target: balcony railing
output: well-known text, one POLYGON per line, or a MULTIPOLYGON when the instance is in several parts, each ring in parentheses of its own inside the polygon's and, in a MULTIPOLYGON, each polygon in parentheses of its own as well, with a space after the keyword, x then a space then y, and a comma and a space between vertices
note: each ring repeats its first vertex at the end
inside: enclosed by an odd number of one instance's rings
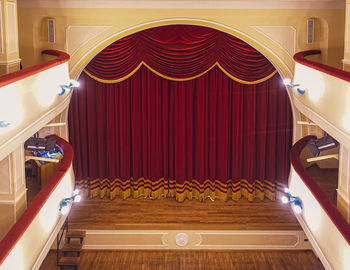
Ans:
POLYGON ((51 135, 57 142, 59 146, 63 149, 64 154, 61 163, 55 173, 37 195, 19 219, 3 239, 0 243, 0 264, 3 269, 32 269, 43 248, 57 225, 61 217, 59 210, 59 204, 62 198, 66 197, 70 197, 74 186, 74 180, 71 173, 73 157, 73 150, 69 143, 57 136, 51 135))
POLYGON ((350 265, 350 225, 330 199, 313 178, 309 174, 303 166, 300 157, 301 152, 309 140, 315 138, 315 136, 307 136, 295 143, 290 152, 290 159, 292 164, 291 173, 290 188, 294 196, 298 196, 303 203, 303 212, 298 217, 301 224, 312 242, 315 249, 321 252, 320 258, 326 269, 349 269, 350 265))

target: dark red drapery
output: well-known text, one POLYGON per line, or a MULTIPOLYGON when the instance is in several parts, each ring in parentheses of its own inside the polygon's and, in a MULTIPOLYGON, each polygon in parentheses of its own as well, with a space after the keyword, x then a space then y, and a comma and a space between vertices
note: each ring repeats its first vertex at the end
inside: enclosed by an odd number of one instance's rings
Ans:
MULTIPOLYGON (((142 195, 156 197, 164 195, 175 196, 179 200, 195 197, 202 199, 208 196, 213 198, 218 197, 225 200, 230 197, 237 199, 243 195, 251 200, 256 196, 273 198, 275 189, 286 184, 289 172, 289 164, 288 155, 291 144, 292 127, 291 110, 288 96, 278 74, 272 69, 262 74, 255 73, 257 66, 252 67, 252 78, 263 81, 261 83, 243 84, 237 81, 248 79, 241 74, 247 74, 249 65, 222 70, 222 66, 216 65, 197 78, 184 81, 169 80, 165 77, 183 76, 177 73, 165 73, 184 64, 182 55, 190 55, 185 45, 177 63, 175 55, 167 71, 160 74, 148 65, 140 66, 137 70, 129 68, 133 75, 129 76, 116 64, 118 77, 107 77, 113 73, 108 61, 104 68, 105 74, 94 67, 98 58, 107 54, 112 62, 113 54, 111 50, 98 55, 87 67, 89 75, 83 73, 80 79, 81 87, 73 93, 69 115, 70 141, 75 150, 76 158, 74 164, 75 175, 82 187, 88 188, 92 196, 108 194, 111 198, 117 195, 124 197, 142 195), (99 75, 100 79, 129 77, 118 83, 104 83, 96 80, 95 75, 99 75), (240 77, 235 73, 228 77, 227 71, 242 69, 240 77), (91 76, 91 70, 101 72, 91 76), (270 79, 265 78, 267 74, 273 74, 270 79), (232 80, 232 76, 240 80, 232 80)), ((171 26, 166 32, 162 26, 157 36, 156 29, 145 30, 158 38, 157 42, 166 47, 167 42, 181 51, 179 44, 184 43, 202 51, 202 46, 192 46, 200 42, 194 41, 190 31, 201 29, 195 36, 211 37, 212 32, 207 33, 200 27, 179 27, 171 26), (169 33, 170 29, 176 29, 173 39, 169 33), (163 34, 166 38, 160 43, 163 34)), ((111 45, 120 50, 125 42, 138 37, 140 33, 123 39, 120 47, 117 46, 119 41, 111 45)), ((239 40, 239 43, 254 51, 249 63, 253 63, 258 54, 253 48, 239 40)), ((125 63, 129 61, 128 55, 123 61, 121 52, 116 57, 116 62, 125 63)), ((259 55, 269 69, 273 66, 260 54, 259 55)), ((216 51, 228 51, 227 47, 223 49, 215 43, 216 51)), ((195 51, 192 55, 194 62, 199 57, 199 53, 195 51)), ((196 77, 196 73, 187 72, 184 76, 196 77)), ((250 54, 238 51, 248 59, 250 54)), ((161 62, 161 52, 156 61, 161 62)), ((220 32, 223 37, 232 37, 220 32)), ((194 67, 194 72, 202 66, 194 67)), ((164 63, 169 63, 168 59, 164 59, 164 63)))
POLYGON ((173 25, 148 29, 123 38, 110 45, 94 57, 85 70, 89 75, 102 82, 118 82, 126 78, 135 72, 142 64, 147 65, 147 67, 163 77, 175 80, 189 80, 201 75, 211 69, 214 65, 218 65, 226 74, 236 80, 246 83, 255 83, 265 80, 271 76, 276 72, 272 64, 259 52, 243 41, 235 37, 220 31, 206 27, 189 25, 173 25))

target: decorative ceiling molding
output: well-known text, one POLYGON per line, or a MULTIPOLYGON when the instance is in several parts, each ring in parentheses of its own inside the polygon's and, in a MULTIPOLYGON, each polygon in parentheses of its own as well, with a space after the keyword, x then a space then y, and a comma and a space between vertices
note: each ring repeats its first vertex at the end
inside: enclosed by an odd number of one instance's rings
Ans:
POLYGON ((159 8, 200 9, 345 9, 345 0, 294 0, 290 1, 286 0, 222 0, 215 1, 211 0, 169 0, 165 1, 159 0, 99 0, 48 0, 18 0, 18 7, 21 8, 148 8, 152 9, 159 8))
POLYGON ((271 40, 277 43, 280 47, 286 51, 292 59, 296 51, 296 29, 292 26, 279 26, 275 25, 277 26, 250 26, 263 34, 271 40))

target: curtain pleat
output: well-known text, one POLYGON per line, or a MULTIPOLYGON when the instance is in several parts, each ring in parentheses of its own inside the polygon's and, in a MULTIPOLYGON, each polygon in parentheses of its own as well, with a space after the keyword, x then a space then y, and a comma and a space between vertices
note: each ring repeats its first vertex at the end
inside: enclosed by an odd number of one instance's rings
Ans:
POLYGON ((224 199, 245 197, 251 200, 256 197, 273 199, 276 191, 281 189, 287 182, 289 171, 289 153, 292 137, 292 117, 289 99, 282 82, 274 67, 262 54, 240 39, 217 30, 201 26, 185 25, 170 25, 145 30, 120 39, 102 50, 87 66, 80 78, 81 86, 72 96, 69 114, 70 141, 75 151, 74 170, 78 185, 92 196, 111 197, 120 196, 124 198, 143 196, 151 197, 170 196, 180 200, 196 198, 201 200, 207 197, 224 199))
POLYGON ((272 64, 260 53, 248 44, 241 40, 233 36, 217 30, 202 26, 186 25, 168 25, 144 30, 123 38, 113 43, 101 51, 88 65, 85 70, 88 75, 101 82, 110 83, 119 82, 130 77, 141 65, 145 65, 151 70, 160 76, 164 77, 171 80, 191 80, 209 71, 212 67, 216 65, 224 71, 229 77, 242 83, 250 84, 254 84, 265 80, 272 76, 276 71, 272 64))
POLYGON ((253 85, 244 85, 229 78, 220 68, 216 67, 198 78, 188 81, 170 81, 155 74, 146 67, 141 67, 132 77, 119 83, 111 84, 98 82, 84 73, 80 77, 81 87, 73 93, 69 114, 70 141, 75 151, 74 169, 77 183, 90 192, 91 196, 110 197, 121 196, 122 198, 144 196, 155 198, 162 196, 171 196, 180 201, 194 198, 203 199, 208 197, 226 200, 230 198, 237 199, 243 196, 251 200, 256 197, 273 199, 276 190, 287 183, 289 171, 288 153, 291 146, 292 131, 291 110, 289 100, 283 84, 277 74, 265 82, 253 85))

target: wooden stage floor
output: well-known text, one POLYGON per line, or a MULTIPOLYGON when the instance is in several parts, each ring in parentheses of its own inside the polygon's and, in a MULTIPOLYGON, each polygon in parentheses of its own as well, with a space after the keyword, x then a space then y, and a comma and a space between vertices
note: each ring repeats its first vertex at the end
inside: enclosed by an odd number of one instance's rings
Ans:
MULTIPOLYGON (((133 251, 118 251, 96 250, 84 250, 81 255, 81 258, 78 269, 83 270, 175 270, 273 270, 322 270, 324 269, 321 263, 311 251, 296 250, 280 251, 206 251, 147 251, 143 250, 133 251)), ((50 251, 39 270, 54 270, 59 269, 56 265, 56 252, 50 251)))
POLYGON ((273 201, 267 199, 263 200, 257 199, 252 202, 250 202, 243 198, 237 201, 230 200, 226 202, 219 200, 212 201, 208 199, 202 202, 195 200, 190 201, 188 200, 180 203, 171 198, 164 198, 153 200, 148 198, 128 199, 124 200, 119 198, 113 200, 96 198, 92 199, 83 197, 81 202, 74 205, 69 216, 69 226, 73 229, 96 230, 302 230, 289 205, 282 204, 279 200, 273 201))

